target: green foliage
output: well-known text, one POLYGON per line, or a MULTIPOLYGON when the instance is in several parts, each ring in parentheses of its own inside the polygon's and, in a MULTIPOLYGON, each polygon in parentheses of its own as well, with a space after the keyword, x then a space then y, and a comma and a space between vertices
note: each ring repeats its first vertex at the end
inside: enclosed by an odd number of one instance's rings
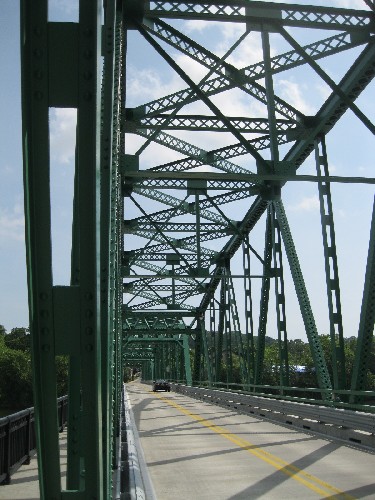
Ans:
MULTIPOLYGON (((302 388, 307 387, 318 387, 318 383, 313 359, 309 343, 299 339, 288 340, 289 386, 293 386, 302 388)), ((265 337, 265 343, 262 385, 269 385, 276 386, 280 385, 280 356, 278 342, 275 338, 265 337)), ((232 363, 227 363, 224 349, 220 373, 216 378, 216 381, 234 383, 245 383, 241 379, 240 363, 238 353, 232 353, 232 363)), ((357 343, 357 337, 344 338, 345 372, 346 389, 350 388, 354 366, 357 343)), ((366 381, 366 390, 375 390, 375 339, 373 339, 368 365, 366 381)), ((330 335, 320 335, 320 339, 328 370, 333 381, 332 358, 332 345, 330 335)), ((215 334, 208 335, 210 343, 210 352, 214 358, 215 346, 215 334)), ((247 358, 246 349, 246 343, 244 340, 244 357, 247 358)), ((257 337, 254 338, 255 350, 257 347, 257 337)), ((233 338, 232 346, 235 350, 235 343, 233 338)))
MULTIPOLYGON (((33 406, 32 374, 31 357, 31 336, 28 328, 13 328, 9 334, 6 334, 5 328, 2 329, 0 324, 0 407, 18 410, 33 406)), ((56 356, 56 363, 57 393, 59 397, 68 393, 68 356, 56 356)))
POLYGON ((32 406, 33 401, 32 390, 31 357, 29 353, 18 350, 8 348, 5 344, 3 336, 0 336, 0 404, 3 408, 22 409, 32 406))
POLYGON ((5 335, 4 340, 5 338, 5 344, 8 348, 18 350, 25 352, 30 352, 31 348, 31 339, 29 329, 21 327, 22 328, 13 328, 10 333, 5 335))
POLYGON ((133 376, 133 371, 131 367, 127 366, 124 369, 124 381, 125 383, 130 381, 133 380, 132 374, 133 376))
POLYGON ((66 395, 68 392, 68 380, 69 356, 57 356, 55 361, 56 363, 56 368, 57 390, 57 395, 58 397, 66 395))

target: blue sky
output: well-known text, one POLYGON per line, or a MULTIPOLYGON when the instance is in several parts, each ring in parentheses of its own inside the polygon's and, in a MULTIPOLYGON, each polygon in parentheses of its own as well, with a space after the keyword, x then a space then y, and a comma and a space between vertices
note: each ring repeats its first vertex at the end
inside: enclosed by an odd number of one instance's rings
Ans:
MULTIPOLYGON (((13 327, 28 326, 28 316, 24 236, 22 168, 20 89, 19 18, 18 2, 13 0, 1 0, 0 31, 0 62, 2 70, 0 85, 0 278, 0 324, 4 324, 8 331, 13 327)), ((357 334, 374 191, 373 186, 337 184, 332 186, 344 319, 345 337, 357 334)), ((54 284, 69 284, 70 237, 75 115, 75 110, 51 110, 50 121, 51 134, 52 184, 51 188, 52 200, 54 284)), ((283 189, 283 198, 297 247, 320 333, 328 333, 328 322, 323 269, 321 234, 316 185, 307 183, 301 184, 292 183, 283 189)), ((350 111, 344 117, 327 139, 328 155, 332 174, 374 177, 373 136, 350 111)), ((169 68, 160 71, 161 63, 140 40, 135 33, 131 33, 129 44, 128 106, 136 106, 157 97, 185 87, 169 68)), ((306 114, 313 114, 328 94, 325 85, 310 71, 301 68, 290 75, 283 73, 275 79, 275 87, 278 93, 306 114)), ((190 23, 187 34, 211 48, 215 47, 224 52, 239 35, 239 27, 213 25, 208 31, 203 23, 190 23)), ((355 49, 320 63, 337 82, 355 58, 359 51, 355 49)), ((291 292, 287 313, 290 337, 301 337, 301 323, 295 296, 291 292)), ((51 20, 75 20, 74 2, 55 2, 51 3, 51 20)), ((358 106, 375 122, 375 98, 374 85, 370 85, 357 101, 358 106)), ((251 42, 243 51, 233 54, 231 62, 241 67, 262 59, 251 42)), ((246 105, 240 93, 232 92, 229 103, 221 103, 229 115, 241 115, 246 105)), ((142 157, 143 166, 153 165, 156 150, 167 161, 174 159, 175 154, 164 148, 149 148, 142 157)), ((196 81, 203 76, 202 70, 184 56, 174 54, 196 81)), ((334 6, 367 8, 363 0, 339 0, 325 3, 334 6)), ((252 234, 253 245, 262 253, 263 249, 263 228, 259 227, 252 234)), ((185 136, 191 143, 204 146, 205 136, 192 133, 185 136)), ((313 158, 309 158, 299 173, 314 173, 313 158)), ((136 150, 140 142, 136 137, 128 141, 129 152, 136 150)), ((287 50, 280 41, 274 40, 280 51, 287 50)), ((290 275, 286 271, 286 284, 292 289, 290 275)), ((300 34, 300 40, 309 38, 309 33, 300 34)), ((191 107, 190 112, 200 110, 197 105, 191 107)), ((315 32, 312 39, 319 39, 319 35, 315 32)), ((258 111, 254 104, 254 113, 258 111)))

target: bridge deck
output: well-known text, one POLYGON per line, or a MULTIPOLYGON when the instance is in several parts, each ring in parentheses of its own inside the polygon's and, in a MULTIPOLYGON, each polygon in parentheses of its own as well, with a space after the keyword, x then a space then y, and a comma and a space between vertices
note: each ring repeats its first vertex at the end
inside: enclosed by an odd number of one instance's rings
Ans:
MULTIPOLYGON (((11 484, 0 486, 0 500, 40 500, 37 459, 35 454, 31 460, 29 465, 23 465, 18 470, 11 478, 11 484)), ((66 429, 60 436, 60 462, 62 474, 62 487, 65 488, 66 465, 67 461, 66 438, 66 429)))
POLYGON ((149 386, 131 382, 127 389, 145 458, 157 499, 238 499, 261 498, 267 499, 314 498, 327 498, 346 499, 375 497, 375 453, 349 445, 341 441, 312 434, 207 404, 176 393, 152 393, 149 386))

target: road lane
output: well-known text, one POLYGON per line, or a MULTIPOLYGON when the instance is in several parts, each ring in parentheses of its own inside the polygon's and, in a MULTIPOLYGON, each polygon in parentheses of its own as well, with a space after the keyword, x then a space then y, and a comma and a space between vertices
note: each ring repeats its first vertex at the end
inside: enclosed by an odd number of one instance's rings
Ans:
POLYGON ((304 499, 331 498, 346 500, 357 498, 375 498, 375 454, 333 439, 322 437, 247 415, 242 415, 220 407, 207 404, 177 393, 152 393, 149 386, 132 382, 127 388, 146 461, 158 500, 219 499, 248 499, 253 498, 276 499, 304 499))

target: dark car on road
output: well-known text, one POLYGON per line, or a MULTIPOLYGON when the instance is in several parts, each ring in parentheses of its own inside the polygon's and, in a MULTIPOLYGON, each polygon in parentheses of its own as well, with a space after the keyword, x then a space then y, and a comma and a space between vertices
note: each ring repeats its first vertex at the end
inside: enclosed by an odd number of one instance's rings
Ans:
POLYGON ((159 390, 163 390, 169 392, 170 392, 170 383, 165 380, 157 380, 153 382, 153 392, 155 392, 159 390))

